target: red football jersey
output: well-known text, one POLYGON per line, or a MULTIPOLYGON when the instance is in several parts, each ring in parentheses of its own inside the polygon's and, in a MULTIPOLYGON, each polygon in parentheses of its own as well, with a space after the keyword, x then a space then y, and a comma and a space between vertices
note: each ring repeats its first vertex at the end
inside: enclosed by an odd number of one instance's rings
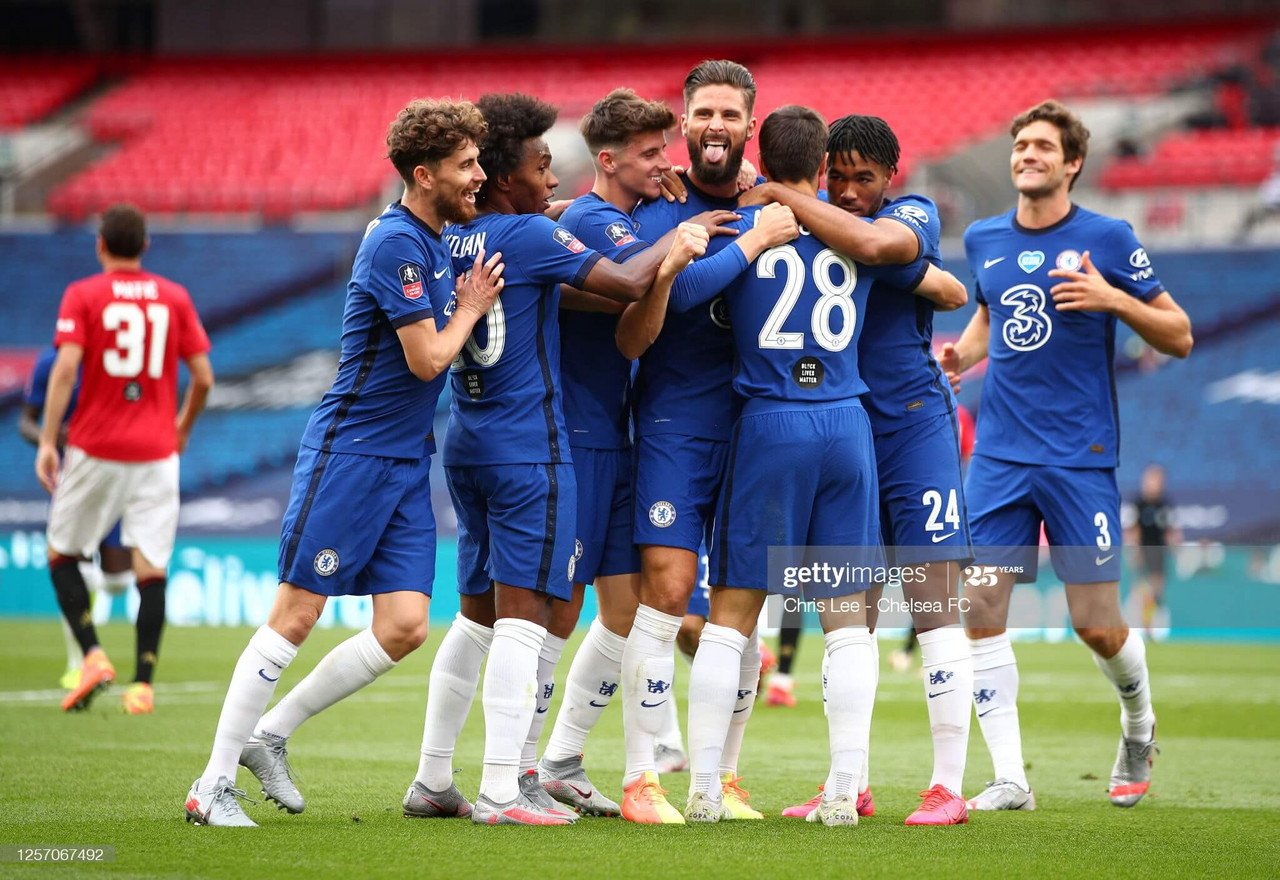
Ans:
POLYGON ((124 461, 151 461, 165 458, 177 451, 178 361, 209 351, 210 342, 185 288, 160 276, 141 270, 100 273, 69 285, 62 299, 53 344, 74 343, 84 348, 79 401, 68 428, 68 443, 97 458, 124 461))

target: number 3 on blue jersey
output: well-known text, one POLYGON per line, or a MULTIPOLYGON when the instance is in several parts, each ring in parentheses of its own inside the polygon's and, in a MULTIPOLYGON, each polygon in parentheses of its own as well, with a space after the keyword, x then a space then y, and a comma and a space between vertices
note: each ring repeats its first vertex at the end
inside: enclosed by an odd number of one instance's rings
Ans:
MULTIPOLYGON (((815 340, 826 351, 837 352, 844 350, 853 339, 858 311, 852 297, 858 282, 857 270, 853 261, 827 247, 816 255, 811 269, 814 283, 821 295, 814 305, 810 326, 815 340), (836 310, 840 311, 843 321, 839 332, 831 328, 831 315, 836 310), (832 281, 832 269, 839 267, 840 281, 832 281)), ((755 261, 757 278, 776 279, 778 263, 784 264, 788 272, 782 293, 767 318, 758 336, 759 349, 804 349, 805 341, 804 332, 784 332, 782 328, 798 301, 806 279, 806 265, 797 250, 792 245, 780 245, 768 250, 755 261)))

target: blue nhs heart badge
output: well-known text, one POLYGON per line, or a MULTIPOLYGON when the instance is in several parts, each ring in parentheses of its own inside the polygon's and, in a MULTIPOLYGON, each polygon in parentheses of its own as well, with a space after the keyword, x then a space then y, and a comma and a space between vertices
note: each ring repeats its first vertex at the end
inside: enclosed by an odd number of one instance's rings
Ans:
POLYGON ((1017 258, 1017 262, 1020 267, 1025 273, 1029 274, 1034 272, 1044 264, 1045 260, 1045 254, 1041 251, 1022 251, 1017 258))

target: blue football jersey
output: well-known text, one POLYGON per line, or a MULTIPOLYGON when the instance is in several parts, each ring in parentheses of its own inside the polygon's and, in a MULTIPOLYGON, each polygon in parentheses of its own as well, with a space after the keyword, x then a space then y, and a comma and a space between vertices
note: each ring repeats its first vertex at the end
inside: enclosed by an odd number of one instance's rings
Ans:
MULTIPOLYGON (((800 237, 788 244, 774 247, 761 254, 724 292, 738 358, 732 387, 742 397, 789 401, 828 402, 855 399, 868 390, 860 374, 858 341, 872 284, 877 278, 896 286, 914 285, 928 267, 923 257, 906 266, 867 267, 833 250, 802 226, 800 237)), ((740 230, 745 231, 755 224, 760 207, 741 208, 740 230)))
MULTIPOLYGON (((47 387, 53 364, 57 354, 57 348, 51 345, 38 356, 24 390, 23 402, 27 405, 43 410, 47 395, 47 387)), ((78 372, 63 420, 64 424, 68 422, 77 405, 80 384, 78 372)))
MULTIPOLYGON (((615 339, 618 316, 614 314, 565 310, 559 312, 561 339, 561 373, 565 420, 569 433, 569 446, 602 449, 621 449, 629 446, 629 398, 632 363, 619 352, 615 339)), ((562 216, 559 223, 586 245, 620 264, 650 246, 640 239, 629 215, 593 192, 575 199, 562 216)))
POLYGON ((878 280, 871 288, 859 343, 859 357, 862 375, 870 389, 863 398, 875 435, 882 435, 953 410, 954 400, 949 384, 932 355, 934 304, 912 293, 930 264, 940 264, 940 223, 934 201, 919 195, 906 195, 886 203, 873 219, 886 217, 905 224, 919 240, 920 275, 901 287, 878 280))
POLYGON ((989 363, 983 384, 975 452, 1007 461, 1065 467, 1111 468, 1117 466, 1119 433, 1114 377, 1114 352, 1117 318, 1098 312, 1058 312, 1049 290, 1063 279, 1048 276, 1052 268, 1079 269, 1084 251, 1109 283, 1147 303, 1165 290, 1127 221, 1106 217, 1073 205, 1066 218, 1045 229, 1025 229, 1017 223, 1014 211, 973 223, 965 233, 966 256, 976 283, 976 300, 988 307, 990 316, 989 363))
POLYGON ((571 232, 540 214, 512 215, 485 214, 465 225, 448 227, 444 234, 458 272, 467 272, 482 247, 487 255, 502 252, 504 289, 483 320, 478 323, 451 369, 453 399, 444 450, 445 466, 571 462, 561 394, 558 310, 561 283, 580 288, 601 255, 583 244, 571 232))
MULTIPOLYGON (((728 440, 738 406, 732 387, 733 363, 733 338, 723 295, 681 314, 670 309, 659 337, 640 359, 635 382, 637 436, 680 434, 714 440, 728 440)), ((696 188, 686 176, 681 176, 689 193, 685 204, 659 199, 639 205, 632 214, 638 233, 652 243, 693 215, 712 210, 737 210, 736 200, 711 196, 696 188)), ((719 235, 711 237, 704 259, 724 249, 735 237, 719 235)))
POLYGON ((443 329, 454 306, 454 280, 448 254, 440 237, 397 201, 370 223, 356 255, 344 309, 340 360, 336 378, 308 422, 301 443, 319 450, 400 458, 417 458, 435 451, 431 422, 445 379, 443 374, 426 383, 416 377, 409 369, 396 329, 430 317, 443 329))

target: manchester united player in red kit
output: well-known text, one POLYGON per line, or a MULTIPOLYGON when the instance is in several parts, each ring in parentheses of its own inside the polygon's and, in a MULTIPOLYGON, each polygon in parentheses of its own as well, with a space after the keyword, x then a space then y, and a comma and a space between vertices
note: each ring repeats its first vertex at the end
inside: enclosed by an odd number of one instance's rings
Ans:
POLYGON ((64 710, 82 709, 115 678, 115 670, 100 645, 89 611, 89 595, 76 562, 97 546, 120 517, 125 545, 133 548, 133 564, 140 600, 137 622, 137 662, 135 680, 124 695, 124 710, 134 714, 150 713, 153 704, 151 681, 164 622, 167 567, 174 546, 179 506, 179 458, 214 381, 208 355, 210 343, 184 287, 142 269, 141 256, 148 243, 144 216, 133 206, 116 205, 102 215, 96 251, 104 272, 70 284, 62 298, 54 341, 59 350, 50 375, 35 467, 40 481, 53 496, 47 535, 49 568, 59 605, 86 656, 79 684, 61 703, 64 710), (68 429, 66 456, 59 473, 58 432, 82 363, 80 398, 68 429), (192 378, 179 412, 177 406, 178 358, 185 362, 192 378))

